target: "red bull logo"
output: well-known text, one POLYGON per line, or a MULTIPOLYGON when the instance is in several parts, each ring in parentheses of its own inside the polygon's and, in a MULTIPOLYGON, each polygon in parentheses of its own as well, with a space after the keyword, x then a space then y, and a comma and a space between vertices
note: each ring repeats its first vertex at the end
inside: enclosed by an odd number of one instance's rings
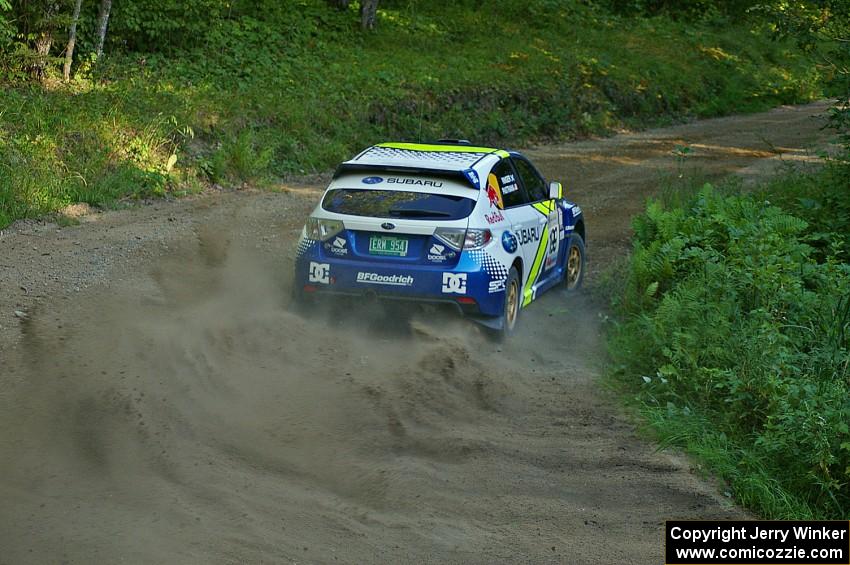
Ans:
POLYGON ((498 180, 494 174, 489 174, 486 190, 491 207, 499 209, 503 208, 502 196, 498 188, 498 180))

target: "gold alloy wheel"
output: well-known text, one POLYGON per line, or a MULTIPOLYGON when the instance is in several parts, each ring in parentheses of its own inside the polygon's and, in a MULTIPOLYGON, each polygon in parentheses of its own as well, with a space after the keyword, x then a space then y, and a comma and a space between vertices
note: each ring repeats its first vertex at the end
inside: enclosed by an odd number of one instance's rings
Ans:
POLYGON ((570 246, 567 269, 567 288, 572 290, 576 286, 581 274, 582 266, 581 254, 577 245, 570 246))
POLYGON ((509 286, 506 300, 507 304, 506 321, 506 325, 508 329, 513 328, 516 321, 517 315, 519 295, 517 282, 514 278, 509 286))

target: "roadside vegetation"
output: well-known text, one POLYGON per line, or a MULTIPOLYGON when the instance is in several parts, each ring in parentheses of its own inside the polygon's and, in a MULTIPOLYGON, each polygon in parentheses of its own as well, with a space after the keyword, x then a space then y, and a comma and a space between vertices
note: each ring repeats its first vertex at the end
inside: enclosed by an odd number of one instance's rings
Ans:
POLYGON ((609 338, 616 385, 633 401, 663 445, 684 448, 708 470, 727 480, 729 495, 767 519, 846 519, 850 512, 850 205, 847 198, 850 176, 850 111, 846 105, 834 111, 831 122, 843 140, 845 150, 816 171, 786 173, 754 191, 744 191, 732 182, 688 190, 686 186, 673 187, 647 205, 646 212, 634 220, 634 250, 613 300, 618 317, 609 338))
POLYGON ((821 44, 796 41, 807 22, 828 20, 835 8, 824 2, 793 2, 795 29, 789 28, 786 2, 709 1, 678 3, 644 0, 532 0, 528 2, 387 0, 363 2, 304 0, 261 2, 207 0, 116 2, 105 0, 0 0, 0 229, 16 219, 49 214, 77 201, 105 207, 123 199, 186 194, 211 186, 263 185, 288 176, 321 172, 375 140, 462 137, 485 143, 523 144, 531 140, 565 139, 687 118, 760 110, 780 104, 802 102, 822 97, 832 68, 811 63, 821 44))

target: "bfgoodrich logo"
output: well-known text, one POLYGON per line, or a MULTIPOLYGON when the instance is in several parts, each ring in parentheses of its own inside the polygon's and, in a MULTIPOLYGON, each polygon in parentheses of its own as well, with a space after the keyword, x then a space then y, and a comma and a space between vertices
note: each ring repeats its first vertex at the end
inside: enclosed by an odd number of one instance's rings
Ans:
POLYGON ((397 275, 381 275, 376 273, 364 272, 357 272, 357 282, 367 284, 376 284, 396 286, 411 286, 415 279, 411 276, 397 275))

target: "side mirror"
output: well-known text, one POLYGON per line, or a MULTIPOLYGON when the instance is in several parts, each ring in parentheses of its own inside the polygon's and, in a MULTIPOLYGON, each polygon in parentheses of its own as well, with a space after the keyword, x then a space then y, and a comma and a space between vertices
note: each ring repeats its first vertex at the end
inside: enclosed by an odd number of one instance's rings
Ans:
POLYGON ((551 182, 549 185, 549 199, 558 199, 563 198, 563 190, 561 182, 551 182))

